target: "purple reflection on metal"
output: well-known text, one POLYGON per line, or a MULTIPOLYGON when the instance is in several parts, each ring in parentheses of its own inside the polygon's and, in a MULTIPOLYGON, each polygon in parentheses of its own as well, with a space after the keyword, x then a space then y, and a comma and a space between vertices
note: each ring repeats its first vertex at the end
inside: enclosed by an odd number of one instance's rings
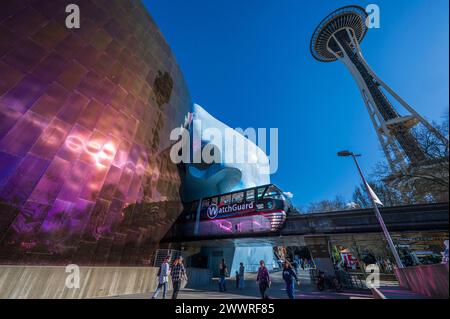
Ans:
POLYGON ((224 220, 220 221, 214 221, 215 224, 222 230, 228 233, 232 232, 233 228, 232 228, 233 226, 231 222, 224 220))
MULTIPOLYGON (((279 230, 286 218, 286 214, 283 210, 282 212, 262 212, 256 215, 251 215, 226 219, 217 219, 201 221, 199 225, 198 236, 204 236, 237 233, 241 234, 246 233, 269 232, 279 230)), ((195 222, 184 223, 182 227, 182 232, 187 236, 192 236, 195 222)))
POLYGON ((248 220, 246 221, 240 222, 237 227, 238 231, 243 233, 248 232, 252 230, 256 231, 265 230, 269 231, 270 229, 270 227, 265 227, 258 222, 259 221, 252 220, 248 220))
POLYGON ((65 26, 65 1, 57 1, 51 6, 45 5, 45 1, 0 1, 0 263, 25 264, 55 264, 60 263, 134 265, 145 264, 160 239, 176 219, 182 208, 179 193, 180 181, 177 168, 169 159, 169 134, 172 129, 181 125, 191 106, 189 95, 181 73, 161 33, 140 2, 131 0, 116 0, 106 1, 84 0, 79 3, 85 28, 68 30, 65 26))

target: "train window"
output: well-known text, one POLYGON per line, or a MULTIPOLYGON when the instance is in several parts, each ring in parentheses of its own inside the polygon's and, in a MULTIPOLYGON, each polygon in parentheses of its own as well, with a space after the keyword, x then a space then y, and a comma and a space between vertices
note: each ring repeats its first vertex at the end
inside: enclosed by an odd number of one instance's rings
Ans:
POLYGON ((243 200, 244 196, 244 192, 240 192, 232 194, 232 202, 235 203, 241 203, 243 200))
POLYGON ((218 204, 218 197, 215 197, 211 199, 211 204, 218 204))
POLYGON ((279 189, 274 186, 270 186, 267 190, 264 196, 264 198, 280 199, 282 200, 284 199, 282 194, 279 189))
POLYGON ((209 205, 210 200, 208 199, 206 199, 202 201, 202 209, 207 208, 209 205))
POLYGON ((247 190, 246 195, 246 200, 249 201, 253 201, 255 197, 254 189, 250 189, 252 190, 247 190))
POLYGON ((267 187, 261 187, 257 189, 257 195, 258 199, 261 198, 266 188, 267 187))
POLYGON ((221 204, 227 204, 231 203, 231 194, 226 195, 222 196, 221 197, 221 204))

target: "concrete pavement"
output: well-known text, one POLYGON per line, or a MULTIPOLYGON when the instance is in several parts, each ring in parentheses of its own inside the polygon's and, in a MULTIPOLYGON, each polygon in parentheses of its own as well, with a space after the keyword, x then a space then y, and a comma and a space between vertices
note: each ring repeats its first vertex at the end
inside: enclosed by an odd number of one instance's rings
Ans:
MULTIPOLYGON (((256 282, 256 274, 246 274, 245 289, 239 289, 235 288, 235 279, 227 279, 227 292, 222 293, 218 291, 217 279, 213 281, 211 285, 194 289, 190 288, 182 289, 179 294, 179 299, 259 299, 260 297, 258 288, 256 282)), ((374 299, 370 291, 357 291, 345 290, 341 293, 337 293, 333 291, 327 291, 319 292, 310 281, 309 274, 307 271, 300 271, 299 276, 301 283, 300 289, 295 290, 296 299, 374 299)), ((274 299, 287 299, 287 295, 285 289, 284 282, 281 276, 281 272, 271 272, 272 284, 268 292, 269 296, 274 299)), ((116 299, 150 299, 153 294, 140 294, 109 297, 116 299)), ((171 298, 171 291, 168 291, 167 298, 171 298)), ((159 298, 162 298, 161 292, 159 298)))

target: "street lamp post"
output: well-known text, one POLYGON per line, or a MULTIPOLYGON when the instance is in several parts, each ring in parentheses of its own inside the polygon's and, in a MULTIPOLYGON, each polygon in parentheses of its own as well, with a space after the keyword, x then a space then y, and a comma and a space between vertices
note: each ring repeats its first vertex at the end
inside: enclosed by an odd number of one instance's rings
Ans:
POLYGON ((338 156, 347 157, 351 156, 355 163, 366 190, 368 196, 372 202, 375 214, 378 221, 382 229, 391 251, 397 264, 398 268, 405 268, 400 258, 387 228, 373 196, 369 188, 369 184, 367 183, 357 160, 357 156, 358 157, 362 156, 359 154, 355 154, 351 152, 347 151, 342 151, 338 153, 338 156))

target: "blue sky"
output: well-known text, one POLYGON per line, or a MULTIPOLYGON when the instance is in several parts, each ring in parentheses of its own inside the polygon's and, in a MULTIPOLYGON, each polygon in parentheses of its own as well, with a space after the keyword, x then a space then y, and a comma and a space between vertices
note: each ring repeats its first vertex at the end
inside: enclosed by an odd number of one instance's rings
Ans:
POLYGON ((449 92, 449 44, 448 39, 449 21, 447 0, 396 0, 358 1, 324 0, 318 1, 292 0, 143 0, 171 47, 186 78, 193 101, 203 106, 213 115, 231 127, 279 128, 279 170, 272 177, 272 181, 284 190, 294 193, 294 203, 301 205, 339 195, 349 198, 359 181, 355 168, 351 160, 336 157, 336 151, 347 149, 362 153, 361 164, 364 171, 368 174, 383 155, 368 115, 356 85, 345 67, 339 63, 319 63, 309 54, 309 42, 316 25, 327 15, 339 7, 352 4, 364 6, 374 2, 381 8, 381 29, 371 29, 362 44, 365 57, 376 73, 424 116, 432 120, 441 121, 448 110, 449 92))

